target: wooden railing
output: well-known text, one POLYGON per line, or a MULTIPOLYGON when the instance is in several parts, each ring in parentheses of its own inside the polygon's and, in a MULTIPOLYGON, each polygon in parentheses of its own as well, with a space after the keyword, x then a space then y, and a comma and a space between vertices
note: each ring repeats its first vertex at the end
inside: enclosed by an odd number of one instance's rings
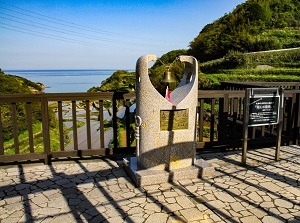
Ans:
MULTIPOLYGON (((47 165, 53 159, 60 158, 94 156, 105 156, 115 154, 126 154, 135 152, 134 140, 133 115, 130 111, 130 105, 135 101, 135 93, 109 92, 99 92, 97 93, 66 93, 22 94, 0 95, 0 105, 5 104, 11 108, 9 114, 0 111, 0 163, 23 161, 43 160, 47 165), (18 107, 22 102, 25 106, 26 111, 23 117, 26 121, 28 138, 28 150, 20 151, 19 146, 18 107), (37 135, 33 130, 33 105, 38 105, 41 111, 42 150, 38 150, 35 145, 37 135), (11 120, 12 125, 13 145, 8 153, 3 137, 4 128, 3 121, 11 120), (125 130, 122 137, 123 145, 118 144, 120 119, 118 109, 122 103, 125 115, 122 120, 125 130), (52 146, 53 137, 50 133, 52 128, 56 128, 58 136, 56 147, 52 146), (111 104, 112 116, 107 118, 112 122, 107 121, 105 105, 108 100, 111 104), (50 127, 50 112, 55 109, 57 124, 50 127), (65 113, 69 113, 68 120, 73 128, 69 134, 65 130, 66 120, 65 113), (78 128, 78 120, 83 120, 85 126, 78 128), (70 143, 66 144, 67 135, 71 135, 70 143), (113 137, 104 137, 110 131, 113 137), (110 139, 114 139, 112 143, 107 143, 110 139), (97 110, 91 105, 96 105, 97 110), (10 118, 4 116, 10 115, 10 118)), ((199 90, 198 95, 199 102, 198 106, 197 147, 199 151, 209 151, 215 148, 229 149, 240 148, 242 144, 242 136, 243 104, 245 92, 241 90, 199 90)), ((299 115, 300 105, 299 100, 300 90, 286 90, 285 92, 282 144, 299 144, 299 133, 300 119, 299 115)), ((263 143, 275 145, 276 125, 252 128, 249 142, 249 146, 262 145, 263 143)))
POLYGON ((228 90, 243 90, 246 88, 254 88, 271 87, 282 88, 287 90, 289 89, 293 89, 295 90, 300 89, 300 82, 221 82, 221 89, 228 90))

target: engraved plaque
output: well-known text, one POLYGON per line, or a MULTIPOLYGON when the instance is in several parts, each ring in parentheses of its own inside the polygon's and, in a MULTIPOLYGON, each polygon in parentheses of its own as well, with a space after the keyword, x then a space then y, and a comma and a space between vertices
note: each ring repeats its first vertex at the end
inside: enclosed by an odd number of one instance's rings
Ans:
POLYGON ((161 110, 160 113, 160 131, 168 131, 184 129, 188 129, 188 109, 183 109, 179 110, 161 110))

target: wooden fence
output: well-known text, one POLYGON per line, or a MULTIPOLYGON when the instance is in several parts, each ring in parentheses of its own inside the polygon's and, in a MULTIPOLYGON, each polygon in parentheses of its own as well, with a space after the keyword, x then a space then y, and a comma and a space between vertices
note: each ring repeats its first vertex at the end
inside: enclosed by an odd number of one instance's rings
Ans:
MULTIPOLYGON (((134 102, 136 93, 112 92, 100 92, 96 93, 66 93, 22 94, 0 95, 0 104, 10 110, 0 110, 0 164, 9 162, 22 161, 44 160, 47 165, 52 159, 59 158, 94 156, 103 156, 115 154, 126 154, 135 152, 134 139, 133 114, 130 107, 134 102), (20 113, 18 109, 21 103, 26 108, 22 118, 26 121, 26 131, 28 136, 25 140, 29 148, 25 151, 20 150, 19 127, 20 113), (33 105, 38 105, 41 112, 41 135, 36 134, 32 129, 35 122, 33 113, 33 105), (5 122, 10 122, 13 141, 9 151, 3 136, 6 126, 5 122), (56 146, 52 146, 54 140, 49 131, 53 128, 57 129, 58 138, 56 146), (108 131, 112 131, 112 139, 120 139, 107 144, 105 136, 108 131), (35 143, 37 137, 41 137, 42 134, 42 150, 37 150, 35 143), (66 113, 69 113, 68 123, 73 127, 70 133, 66 133, 66 113), (50 114, 55 109, 56 121, 55 126, 51 126, 50 114), (106 108, 109 103, 113 116, 107 116, 106 108), (120 105, 123 105, 124 116, 119 117, 120 105), (84 120, 84 127, 78 128, 78 120, 84 120), (66 145, 67 135, 71 135, 72 141, 66 145), (119 144, 121 136, 123 143, 119 144), (120 133, 121 128, 126 130, 120 133), (96 124, 98 130, 94 129, 96 124), (70 107, 65 109, 66 105, 70 107)), ((198 96, 197 145, 199 151, 209 151, 216 148, 221 149, 236 149, 242 147, 242 138, 243 102, 246 93, 242 90, 199 90, 198 96)), ((285 90, 282 144, 298 144, 300 120, 299 113, 300 90, 285 90)), ((251 128, 249 146, 262 145, 263 143, 274 146, 276 139, 276 127, 272 126, 251 128)))

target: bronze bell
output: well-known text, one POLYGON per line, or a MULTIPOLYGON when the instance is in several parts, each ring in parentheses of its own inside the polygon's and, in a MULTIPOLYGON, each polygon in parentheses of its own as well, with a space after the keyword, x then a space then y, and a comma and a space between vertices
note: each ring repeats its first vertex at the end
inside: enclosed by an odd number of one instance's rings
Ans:
POLYGON ((175 81, 172 76, 170 71, 168 69, 167 72, 164 72, 164 76, 162 80, 160 81, 163 82, 168 83, 175 82, 175 81))

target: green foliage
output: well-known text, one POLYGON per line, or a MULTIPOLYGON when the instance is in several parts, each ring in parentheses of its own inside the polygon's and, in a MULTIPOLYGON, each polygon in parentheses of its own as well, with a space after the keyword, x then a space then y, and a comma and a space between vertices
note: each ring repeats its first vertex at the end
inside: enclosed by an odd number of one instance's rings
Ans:
POLYGON ((42 86, 44 86, 40 83, 36 83, 29 80, 25 78, 17 76, 6 74, 4 74, 1 70, 0 75, 0 93, 3 94, 25 93, 24 94, 30 93, 33 91, 42 91, 42 86))
MULTIPOLYGON (((24 78, 12 75, 6 74, 0 70, 0 94, 30 94, 37 91, 40 92, 42 89, 42 84, 33 82, 24 78)), ((0 104, 2 123, 3 128, 2 133, 2 137, 4 141, 9 140, 13 138, 13 126, 12 117, 11 104, 5 103, 0 104)), ((18 131, 20 135, 27 131, 27 120, 26 103, 17 103, 16 107, 18 131)), ((42 118, 41 107, 40 103, 31 103, 32 115, 32 121, 34 125, 37 123, 42 122, 42 118)), ((49 109, 50 128, 56 126, 56 119, 55 114, 52 109, 49 109)))
MULTIPOLYGON (((183 72, 184 68, 183 69, 183 64, 178 61, 176 61, 176 57, 180 55, 186 55, 188 51, 183 49, 181 50, 174 50, 162 55, 160 59, 156 61, 153 65, 149 70, 149 75, 151 82, 158 91, 162 91, 166 88, 165 83, 162 83, 163 75, 167 68, 166 66, 170 66, 172 64, 171 68, 170 68, 174 79, 176 80, 176 83, 172 83, 174 86, 178 84, 182 77, 183 72)), ((103 81, 99 87, 93 87, 88 90, 88 92, 107 91, 131 91, 135 89, 136 76, 134 72, 130 72, 122 70, 117 70, 119 71, 114 72, 110 77, 103 81)))
POLYGON ((244 3, 237 6, 233 12, 225 15, 216 21, 205 26, 194 40, 190 42, 190 48, 188 52, 202 62, 208 61, 223 57, 231 50, 242 52, 250 52, 284 48, 296 47, 300 47, 300 29, 300 5, 299 1, 291 0, 287 0, 283 1, 279 0, 249 0, 244 3))
POLYGON ((134 89, 135 83, 135 72, 130 72, 123 70, 119 70, 115 72, 110 76, 110 77, 103 81, 102 82, 100 87, 93 87, 88 90, 88 92, 107 91, 131 91, 134 89))
POLYGON ((151 68, 151 69, 155 69, 160 66, 165 64, 169 64, 173 63, 176 58, 181 55, 187 55, 187 50, 183 49, 179 50, 173 50, 167 53, 162 55, 159 59, 160 60, 157 60, 151 68))
POLYGON ((4 75, 0 75, 0 93, 2 94, 6 94, 23 93, 30 93, 30 91, 28 87, 26 86, 22 80, 15 76, 3 74, 4 75))
MULTIPOLYGON (((271 66, 275 68, 300 68, 300 49, 296 49, 294 50, 289 50, 269 52, 264 52, 248 54, 243 54, 234 51, 230 51, 223 59, 212 61, 206 62, 199 65, 200 70, 205 73, 223 73, 224 69, 237 68, 245 68, 247 69, 242 71, 239 69, 238 72, 246 73, 257 72, 249 70, 249 68, 255 68, 259 65, 267 65, 271 66)), ((295 75, 298 75, 298 71, 294 70, 285 71, 283 73, 289 72, 289 74, 294 75, 291 73, 296 72, 295 75)), ((232 71, 226 71, 226 73, 230 73, 232 71)), ((233 70, 232 72, 237 72, 233 70)), ((281 72, 282 70, 278 71, 281 72)))
POLYGON ((248 62, 247 66, 250 67, 255 67, 258 65, 269 65, 275 67, 281 67, 300 68, 300 49, 295 50, 282 51, 274 52, 265 52, 253 54, 250 54, 246 55, 247 60, 248 62))
POLYGON ((276 74, 272 74, 267 72, 269 71, 265 70, 257 73, 251 74, 200 74, 199 77, 199 84, 198 88, 201 89, 216 89, 214 90, 219 89, 220 85, 220 82, 224 81, 237 82, 299 82, 300 80, 300 76, 292 75, 286 74, 288 75, 276 74), (262 72, 266 72, 263 75, 262 72))

